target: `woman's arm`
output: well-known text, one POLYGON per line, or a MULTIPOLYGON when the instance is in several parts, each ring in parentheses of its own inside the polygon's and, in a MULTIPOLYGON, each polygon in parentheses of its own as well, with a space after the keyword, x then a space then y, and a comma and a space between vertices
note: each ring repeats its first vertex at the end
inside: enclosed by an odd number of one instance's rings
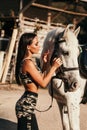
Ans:
POLYGON ((48 73, 44 76, 43 77, 41 73, 40 75, 40 73, 37 69, 35 65, 34 65, 32 61, 29 60, 25 61, 24 65, 23 66, 23 70, 29 73, 35 81, 36 82, 42 87, 45 88, 47 86, 51 79, 53 75, 56 70, 56 69, 60 67, 62 63, 59 57, 58 59, 54 59, 53 64, 51 68, 48 73))

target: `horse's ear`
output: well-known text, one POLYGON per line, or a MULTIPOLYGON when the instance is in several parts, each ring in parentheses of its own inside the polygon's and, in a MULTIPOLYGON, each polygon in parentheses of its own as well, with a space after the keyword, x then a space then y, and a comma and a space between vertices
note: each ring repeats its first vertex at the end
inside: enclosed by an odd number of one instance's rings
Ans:
POLYGON ((64 36, 65 38, 66 34, 69 30, 73 30, 74 26, 73 24, 69 24, 69 26, 68 24, 64 32, 64 36))
POLYGON ((74 32, 74 33, 76 36, 77 37, 80 31, 80 25, 74 32))

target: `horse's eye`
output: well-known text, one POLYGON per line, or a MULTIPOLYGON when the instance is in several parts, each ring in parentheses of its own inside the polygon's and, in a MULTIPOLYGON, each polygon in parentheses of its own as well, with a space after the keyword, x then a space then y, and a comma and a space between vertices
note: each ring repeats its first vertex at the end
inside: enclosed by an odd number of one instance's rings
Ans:
POLYGON ((70 55, 69 54, 69 52, 67 51, 62 51, 62 54, 66 56, 70 55))

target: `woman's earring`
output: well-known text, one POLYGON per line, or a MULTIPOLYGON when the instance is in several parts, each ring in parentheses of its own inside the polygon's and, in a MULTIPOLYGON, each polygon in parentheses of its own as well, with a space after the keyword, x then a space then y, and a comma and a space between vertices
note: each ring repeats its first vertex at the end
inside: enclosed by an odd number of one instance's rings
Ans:
POLYGON ((29 46, 27 46, 27 50, 29 50, 29 46))

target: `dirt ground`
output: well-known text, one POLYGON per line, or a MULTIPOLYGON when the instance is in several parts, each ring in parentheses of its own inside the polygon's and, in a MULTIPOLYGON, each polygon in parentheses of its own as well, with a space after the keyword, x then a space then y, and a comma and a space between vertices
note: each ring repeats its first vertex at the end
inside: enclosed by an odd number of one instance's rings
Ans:
MULTIPOLYGON (((24 90, 23 87, 19 87, 16 85, 0 85, 0 130, 16 130, 17 124, 17 120, 15 114, 15 104, 18 99, 22 94, 24 90)), ((59 110, 57 105, 55 99, 53 101, 53 105, 51 109, 49 111, 43 112, 39 112, 35 111, 36 113, 38 123, 40 130, 62 130, 61 120, 59 110)), ((37 105, 37 108, 40 110, 44 110, 49 107, 49 106, 51 103, 51 98, 48 93, 47 89, 39 89, 39 97, 37 105)), ((81 121, 81 130, 87 130, 87 105, 81 105, 81 113, 80 117, 81 121)))

